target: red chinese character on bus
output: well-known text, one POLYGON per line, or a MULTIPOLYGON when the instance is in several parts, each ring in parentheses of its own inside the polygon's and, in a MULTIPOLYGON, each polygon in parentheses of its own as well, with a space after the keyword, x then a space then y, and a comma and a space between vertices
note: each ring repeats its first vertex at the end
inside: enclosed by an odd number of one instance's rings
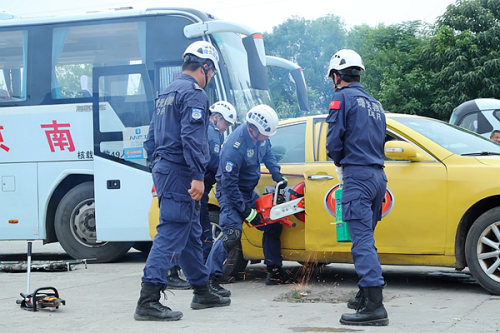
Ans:
POLYGON ((72 152, 76 150, 75 149, 71 135, 70 130, 68 129, 61 129, 59 128, 70 127, 70 123, 62 124, 57 124, 57 120, 53 120, 52 123, 53 124, 41 125, 41 128, 51 128, 52 130, 45 130, 46 136, 52 153, 56 151, 54 147, 59 147, 63 151, 67 145, 68 151, 72 152))
MULTIPOLYGON (((3 139, 1 132, 0 135, 0 148, 6 151, 7 153, 10 149, 10 148, 6 146, 3 143, 2 145, 3 139)), ((5 128, 2 126, 0 126, 0 130, 2 130, 5 128)))

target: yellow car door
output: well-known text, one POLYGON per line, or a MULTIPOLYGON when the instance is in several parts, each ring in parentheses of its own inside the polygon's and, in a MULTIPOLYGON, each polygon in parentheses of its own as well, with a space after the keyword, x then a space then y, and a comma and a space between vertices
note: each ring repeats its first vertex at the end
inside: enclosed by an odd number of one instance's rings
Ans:
MULTIPOLYGON (((418 153, 419 159, 412 161, 392 161, 386 157, 385 169, 388 179, 387 190, 384 205, 384 216, 376 228, 375 239, 379 254, 406 254, 410 253, 419 254, 443 254, 446 234, 447 204, 447 174, 445 165, 407 139, 399 136, 388 127, 386 141, 400 140, 413 146, 418 153)), ((315 251, 350 252, 351 243, 339 243, 336 239, 335 213, 331 196, 338 185, 334 164, 327 158, 325 146, 328 125, 323 119, 316 119, 312 127, 312 140, 316 142, 313 161, 304 163, 306 219, 305 240, 306 250, 315 251)))
POLYGON ((379 253, 422 254, 444 254, 446 239, 448 191, 447 178, 447 170, 445 165, 411 141, 398 135, 389 128, 387 132, 386 141, 391 141, 395 147, 405 144, 409 144, 415 149, 417 157, 411 160, 392 160, 386 157, 385 164, 385 171, 388 178, 386 200, 390 200, 392 207, 385 206, 384 216, 377 226, 375 233, 376 244, 379 253))
MULTIPOLYGON (((305 231, 305 245, 307 251, 322 252, 345 252, 346 256, 345 261, 349 262, 350 252, 350 243, 338 243, 336 240, 336 220, 334 216, 335 213, 330 205, 332 192, 338 185, 338 181, 333 162, 326 157, 326 135, 328 127, 324 117, 316 118, 310 119, 308 130, 308 137, 310 150, 310 154, 308 159, 304 165, 305 197, 306 216, 305 231)), ((343 260, 337 256, 338 262, 343 260)))

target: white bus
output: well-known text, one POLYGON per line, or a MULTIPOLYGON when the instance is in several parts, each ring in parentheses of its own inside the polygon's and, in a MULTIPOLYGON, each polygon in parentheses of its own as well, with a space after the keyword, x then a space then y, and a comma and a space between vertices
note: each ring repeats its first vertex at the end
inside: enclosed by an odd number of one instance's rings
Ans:
MULTIPOLYGON (((0 240, 42 240, 46 243, 59 242, 66 252, 74 258, 95 258, 101 262, 113 261, 125 254, 137 242, 150 241, 148 229, 148 212, 151 202, 152 179, 142 147, 153 110, 154 98, 181 73, 182 53, 189 44, 197 40, 210 41, 220 53, 220 71, 206 89, 210 104, 218 100, 227 100, 235 106, 240 116, 257 104, 272 104, 268 89, 266 59, 262 35, 242 25, 216 19, 210 15, 193 9, 169 8, 153 8, 139 11, 129 9, 87 14, 73 17, 52 17, 21 19, 4 15, 0 16, 0 174, 1 180, 0 203, 0 240)), ((268 58, 272 65, 289 68, 296 84, 300 108, 307 112, 308 106, 304 78, 299 67, 284 60, 268 58)))

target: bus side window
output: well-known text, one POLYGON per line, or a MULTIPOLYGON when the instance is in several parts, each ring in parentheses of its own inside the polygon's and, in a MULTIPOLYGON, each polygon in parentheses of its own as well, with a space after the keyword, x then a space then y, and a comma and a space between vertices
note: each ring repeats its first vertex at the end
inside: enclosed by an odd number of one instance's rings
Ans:
MULTIPOLYGON (((128 22, 73 25, 68 27, 58 27, 53 29, 52 44, 52 71, 51 86, 53 99, 91 98, 92 94, 93 67, 124 66, 145 63, 146 51, 146 35, 145 22, 136 21, 128 22)), ((127 85, 126 81, 120 88, 127 90, 127 85)), ((126 94, 121 91, 114 94, 123 95, 126 94)), ((102 94, 111 93, 103 90, 102 94)))
POLYGON ((25 29, 21 31, 3 31, 0 35, 0 45, 4 46, 4 48, 0 50, 0 103, 5 103, 15 101, 22 101, 26 100, 27 73, 25 69, 26 58, 28 52, 27 47, 28 33, 25 29))
MULTIPOLYGON (((157 87, 157 91, 158 95, 168 86, 182 75, 182 65, 177 65, 173 64, 157 64, 157 77, 156 81, 157 87)), ((215 81, 215 79, 211 79, 208 85, 205 89, 205 91, 209 100, 209 105, 211 105, 217 101, 219 101, 221 97, 219 96, 215 81)))

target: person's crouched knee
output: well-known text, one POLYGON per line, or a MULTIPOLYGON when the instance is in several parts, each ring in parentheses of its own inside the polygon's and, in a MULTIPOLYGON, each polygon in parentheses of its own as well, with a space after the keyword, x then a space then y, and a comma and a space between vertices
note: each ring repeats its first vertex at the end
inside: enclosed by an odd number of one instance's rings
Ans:
POLYGON ((223 234, 221 240, 223 243, 224 248, 225 248, 228 253, 235 247, 240 243, 242 233, 241 229, 228 229, 223 231, 223 234))

